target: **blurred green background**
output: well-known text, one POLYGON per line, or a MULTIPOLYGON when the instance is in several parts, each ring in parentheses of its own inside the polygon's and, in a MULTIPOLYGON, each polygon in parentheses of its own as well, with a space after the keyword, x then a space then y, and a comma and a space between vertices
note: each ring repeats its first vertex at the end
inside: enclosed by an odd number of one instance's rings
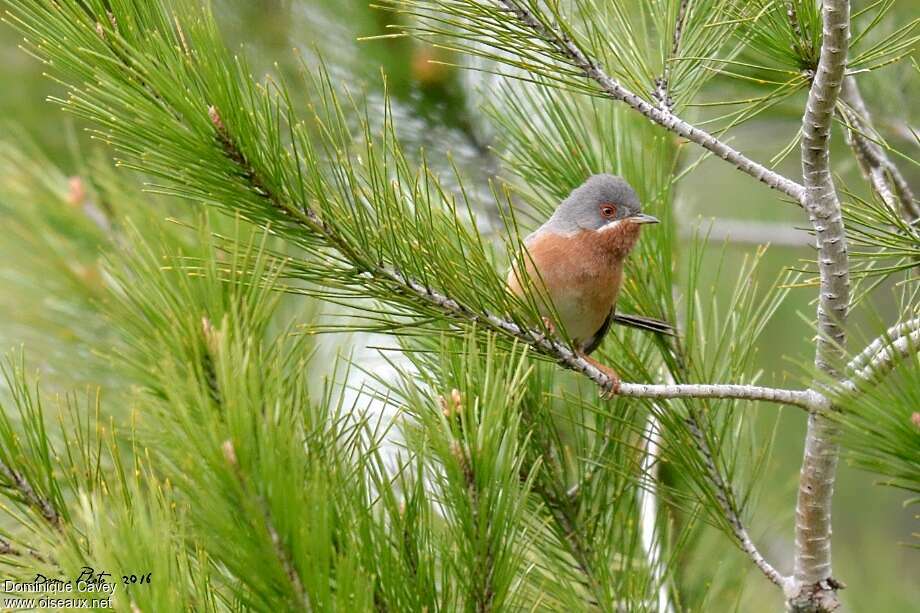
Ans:
MULTIPOLYGON (((318 48, 341 77, 377 85, 381 68, 387 75, 389 89, 410 121, 402 122, 408 137, 441 148, 452 147, 465 170, 478 178, 486 195, 485 178, 501 170, 497 158, 488 151, 490 125, 476 109, 488 94, 486 78, 428 62, 444 54, 402 39, 357 42, 356 34, 381 34, 391 15, 369 10, 360 0, 302 0, 223 0, 214 9, 234 45, 244 44, 256 70, 288 74, 300 69, 299 58, 309 67, 318 48)), ((906 495, 874 483, 874 477, 841 463, 834 509, 834 574, 854 588, 841 594, 848 611, 917 611, 920 598, 920 550, 901 545, 918 526, 910 510, 902 507, 906 495)), ((760 241, 773 242, 757 274, 762 287, 769 287, 786 267, 799 265, 813 255, 806 232, 792 230, 808 224, 799 209, 778 199, 777 194, 717 160, 705 161, 678 186, 676 206, 688 235, 695 226, 712 227, 714 239, 710 258, 714 266, 721 256, 730 272, 760 241)), ((31 139, 68 173, 76 173, 82 156, 111 153, 86 137, 80 124, 44 100, 61 89, 42 75, 42 66, 18 48, 18 37, 6 23, 0 28, 0 134, 4 140, 31 139)), ((751 524, 752 532, 764 552, 786 573, 792 556, 793 515, 805 420, 800 411, 766 405, 755 408, 765 433, 779 420, 774 452, 766 469, 751 524)), ((796 364, 810 362, 814 351, 811 339, 814 289, 795 288, 773 320, 758 351, 764 383, 795 385, 796 364)), ((917 74, 908 71, 904 80, 868 75, 863 91, 882 133, 905 150, 912 147, 905 127, 918 124, 917 74)), ((767 160, 785 147, 798 128, 804 97, 800 95, 733 132, 733 144, 757 160, 767 160)), ((13 306, 0 324, 0 340, 5 348, 29 341, 37 332, 31 324, 49 304, 35 304, 32 296, 16 299, 14 286, 4 282, 2 303, 13 306)), ((690 573, 706 576, 718 565, 751 565, 719 534, 712 532, 696 555, 696 563, 690 573)), ((775 591, 751 566, 737 610, 773 610, 778 602, 775 591)), ((894 319, 896 305, 889 290, 882 290, 872 309, 881 320, 865 315, 855 321, 853 347, 878 331, 878 322, 894 319)), ((842 183, 865 195, 865 186, 838 130, 834 135, 834 158, 842 183)), ((81 379, 68 376, 68 350, 30 357, 52 373, 44 383, 63 389, 81 379)), ((901 0, 890 19, 907 18, 917 10, 915 0, 901 0)), ((711 291, 726 296, 735 276, 728 273, 711 291)), ((799 176, 795 153, 780 164, 790 176, 799 176)), ((916 167, 905 166, 914 189, 920 188, 916 167)), ((0 232, 0 253, 10 253, 4 235, 0 232)), ((2 262, 4 272, 15 271, 16 261, 2 262)), ((683 152, 686 163, 696 158, 697 150, 683 152)), ((717 80, 709 89, 736 87, 717 80)))

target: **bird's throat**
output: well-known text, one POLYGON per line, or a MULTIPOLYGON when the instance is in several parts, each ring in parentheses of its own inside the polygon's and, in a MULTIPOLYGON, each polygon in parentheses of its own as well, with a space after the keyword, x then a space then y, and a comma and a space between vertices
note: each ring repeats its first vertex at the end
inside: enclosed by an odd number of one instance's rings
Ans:
POLYGON ((623 258, 633 249, 639 237, 641 226, 626 220, 622 220, 600 231, 595 232, 591 242, 601 254, 618 258, 623 258))

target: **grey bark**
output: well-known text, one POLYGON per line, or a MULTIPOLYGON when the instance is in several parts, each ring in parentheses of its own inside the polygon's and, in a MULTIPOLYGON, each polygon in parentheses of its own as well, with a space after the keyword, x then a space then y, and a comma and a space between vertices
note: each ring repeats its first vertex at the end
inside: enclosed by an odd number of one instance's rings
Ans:
MULTIPOLYGON (((846 341, 846 321, 849 304, 850 289, 847 244, 840 203, 834 185, 829 157, 829 145, 835 108, 845 74, 850 34, 850 8, 848 0, 825 0, 822 9, 823 33, 819 64, 809 94, 803 119, 802 164, 805 189, 804 204, 816 234, 820 283, 817 317, 818 334, 815 361, 818 369, 835 378, 841 378, 846 341)), ((818 412, 811 412, 808 421, 796 508, 795 552, 793 581, 787 592, 789 610, 800 612, 830 612, 839 606, 836 591, 840 584, 832 578, 831 537, 831 507, 839 452, 836 440, 837 426, 832 420, 818 412)))

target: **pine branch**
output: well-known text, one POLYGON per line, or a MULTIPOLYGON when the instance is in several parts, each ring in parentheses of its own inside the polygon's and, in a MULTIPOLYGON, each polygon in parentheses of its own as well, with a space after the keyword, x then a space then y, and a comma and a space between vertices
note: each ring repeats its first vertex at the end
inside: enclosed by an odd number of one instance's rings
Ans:
MULTIPOLYGON (((227 157, 239 166, 241 175, 255 192, 269 201, 272 207, 285 212, 309 230, 322 236, 361 270, 380 280, 388 281, 396 291, 409 293, 450 315, 455 319, 469 323, 479 323, 526 343, 544 355, 552 358, 568 369, 581 373, 594 382, 604 391, 613 392, 616 384, 608 375, 560 341, 550 338, 542 331, 523 327, 511 321, 488 312, 478 312, 441 293, 392 267, 372 263, 357 251, 314 211, 308 208, 301 210, 287 203, 278 195, 266 188, 264 182, 236 145, 216 108, 210 107, 208 112, 227 157)), ((749 385, 711 384, 686 384, 656 385, 622 382, 615 393, 622 396, 653 399, 686 398, 745 399, 794 405, 809 410, 820 410, 824 405, 823 397, 810 390, 792 390, 749 385)))
MULTIPOLYGON (((486 613, 493 610, 495 593, 491 581, 494 570, 493 566, 494 556, 491 548, 487 544, 487 549, 484 555, 477 556, 476 564, 477 568, 472 573, 475 586, 475 608, 478 613, 486 613)), ((457 461, 462 473, 470 503, 471 518, 474 528, 478 533, 485 532, 480 515, 480 496, 473 463, 461 441, 455 440, 451 449, 452 453, 457 461)))
POLYGON ((652 105, 608 75, 593 58, 589 58, 565 33, 550 29, 527 8, 520 4, 518 0, 499 0, 500 4, 517 17, 519 21, 542 39, 554 45, 588 78, 596 82, 607 95, 616 100, 623 102, 652 121, 682 137, 699 145, 770 187, 788 195, 797 202, 801 202, 804 195, 803 186, 752 160, 707 132, 695 127, 669 111, 652 105))
POLYGON ((920 330, 920 316, 895 325, 888 328, 886 332, 871 342, 857 355, 847 364, 847 371, 858 371, 867 369, 881 351, 890 345, 893 341, 897 341, 905 336, 920 330))
POLYGON ((881 337, 875 341, 862 353, 850 363, 855 371, 851 378, 842 382, 842 388, 852 393, 856 393, 868 383, 874 383, 889 373, 897 366, 898 362, 920 352, 920 319, 913 319, 898 327, 903 333, 876 352, 869 351, 885 337, 881 337))
POLYGON ((46 557, 33 548, 27 547, 25 551, 16 547, 9 541, 0 537, 0 556, 10 556, 20 558, 28 558, 44 564, 50 564, 57 565, 54 560, 46 557))
POLYGON ((251 488, 248 480, 240 467, 233 443, 228 439, 222 445, 222 450, 224 457, 240 487, 244 492, 253 496, 262 515, 263 525, 268 535, 277 560, 283 569, 298 601, 306 611, 312 611, 310 596, 306 591, 286 545, 282 541, 280 535, 276 529, 271 510, 263 495, 251 488))
POLYGON ((920 219, 920 206, 906 180, 898 168, 891 160, 883 148, 874 139, 877 133, 872 124, 872 120, 854 76, 844 78, 841 94, 841 112, 848 124, 847 140, 865 177, 869 180, 873 188, 891 210, 899 211, 905 221, 913 223, 920 219))
MULTIPOLYGON (((702 458, 707 477, 713 486, 716 501, 737 543, 742 550, 770 581, 783 588, 789 582, 789 578, 782 575, 767 561, 753 542, 737 508, 732 487, 723 477, 716 462, 712 448, 701 427, 699 417, 692 409, 684 421, 702 458)), ((820 394, 813 394, 813 401, 827 403, 820 394)), ((669 374, 669 380, 674 380, 669 374)), ((806 393, 812 393, 809 389, 806 393)))
POLYGON ((787 404, 810 410, 822 410, 827 403, 821 394, 810 389, 796 390, 749 385, 715 384, 659 384, 653 385, 630 383, 622 383, 618 395, 641 398, 662 399, 684 398, 735 399, 787 404))
MULTIPOLYGON (((589 549, 579 529, 575 511, 573 507, 578 494, 578 490, 558 493, 545 483, 537 483, 536 488, 561 532, 562 540, 579 571, 585 578, 592 596, 592 605, 596 606, 605 600, 605 594, 591 560, 589 549)), ((547 466, 555 463, 555 459, 546 448, 542 455, 547 466)), ((550 484, 555 488, 560 484, 554 482, 550 484)))
POLYGON ((50 500, 37 494, 27 479, 19 472, 0 461, 0 475, 7 481, 8 487, 15 490, 24 503, 39 513, 50 526, 55 529, 61 529, 61 517, 50 500))
POLYGON ((672 44, 669 56, 664 59, 664 64, 661 76, 656 79, 656 85, 653 95, 662 111, 671 112, 674 106, 674 101, 670 98, 669 90, 671 79, 671 61, 678 56, 684 29, 689 0, 681 0, 679 5, 673 33, 672 44))
POLYGON ((731 494, 731 487, 726 483, 718 469, 713 455, 707 440, 695 418, 687 418, 686 424, 694 439, 697 447, 703 456, 708 475, 714 486, 716 498, 731 529, 741 548, 770 581, 783 588, 790 580, 780 573, 764 558, 755 545, 742 521, 731 494))
MULTIPOLYGON (((824 0, 822 11, 823 33, 819 64, 810 89, 803 121, 801 153, 805 188, 804 205, 816 233, 820 279, 820 292, 817 311, 818 333, 815 364, 825 374, 837 377, 846 340, 845 322, 849 305, 849 266, 846 237, 839 200, 835 190, 829 160, 829 142, 836 102, 844 79, 850 35, 849 22, 850 9, 848 0, 824 0)), ((794 611, 832 611, 840 605, 835 592, 840 585, 831 577, 831 501, 839 452, 836 440, 837 428, 833 421, 817 412, 809 415, 796 511, 794 582, 788 593, 788 607, 794 611)))

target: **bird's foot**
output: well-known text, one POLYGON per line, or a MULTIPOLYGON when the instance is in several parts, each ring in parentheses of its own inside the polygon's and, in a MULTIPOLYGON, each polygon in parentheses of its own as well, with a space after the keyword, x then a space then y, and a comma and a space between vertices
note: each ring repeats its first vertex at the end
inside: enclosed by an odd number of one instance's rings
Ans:
POLYGON ((609 380, 609 385, 601 389, 599 393, 601 398, 605 400, 610 400, 619 394, 621 385, 621 381, 618 375, 614 369, 597 361, 586 354, 580 352, 579 357, 585 360, 604 374, 609 380))
POLYGON ((599 393, 600 397, 605 400, 610 400, 619 395, 621 387, 621 381, 617 373, 611 367, 606 367, 603 371, 608 377, 610 380, 610 386, 606 389, 601 389, 599 393))

